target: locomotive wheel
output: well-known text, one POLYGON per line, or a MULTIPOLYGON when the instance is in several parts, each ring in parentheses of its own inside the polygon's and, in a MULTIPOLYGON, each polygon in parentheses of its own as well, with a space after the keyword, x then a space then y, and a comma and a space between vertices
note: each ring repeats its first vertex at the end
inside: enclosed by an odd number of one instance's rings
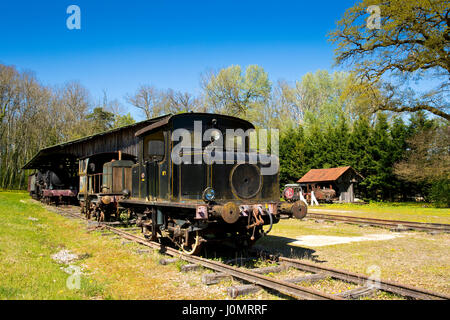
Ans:
POLYGON ((199 234, 197 230, 195 233, 195 235, 192 240, 188 246, 186 246, 183 244, 181 244, 181 248, 184 253, 191 255, 196 255, 200 253, 202 246, 201 236, 199 234))

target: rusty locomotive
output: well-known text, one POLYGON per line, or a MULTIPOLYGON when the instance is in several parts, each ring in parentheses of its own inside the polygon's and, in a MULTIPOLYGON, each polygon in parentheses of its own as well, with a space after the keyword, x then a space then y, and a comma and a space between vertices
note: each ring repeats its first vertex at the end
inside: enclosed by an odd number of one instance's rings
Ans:
MULTIPOLYGON (((265 174, 261 173, 274 163, 260 161, 256 152, 250 149, 249 135, 236 136, 228 132, 249 132, 255 128, 250 122, 231 116, 202 113, 183 113, 159 118, 150 124, 134 131, 136 155, 123 155, 120 151, 116 153, 101 153, 77 158, 78 164, 78 191, 76 195, 83 213, 89 218, 95 215, 99 221, 119 218, 121 213, 136 219, 136 224, 141 227, 145 236, 152 240, 168 239, 186 253, 197 254, 205 242, 233 241, 238 246, 248 247, 270 231, 273 225, 279 221, 281 214, 301 219, 306 213, 306 208, 302 201, 280 202, 278 170, 265 174), (225 144, 231 148, 224 149, 225 144)), ((272 155, 271 161, 278 161, 272 155)))

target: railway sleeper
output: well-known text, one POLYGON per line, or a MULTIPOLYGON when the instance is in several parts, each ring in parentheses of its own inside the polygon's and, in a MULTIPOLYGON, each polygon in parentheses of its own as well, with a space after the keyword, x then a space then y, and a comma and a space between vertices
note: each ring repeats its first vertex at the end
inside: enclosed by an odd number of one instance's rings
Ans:
MULTIPOLYGON (((236 298, 239 296, 247 295, 259 292, 264 289, 261 286, 253 284, 244 284, 246 285, 232 286, 227 289, 228 295, 232 298, 236 298)), ((313 274, 305 276, 292 278, 283 279, 283 281, 292 283, 311 282, 315 282, 327 278, 328 276, 324 274, 313 274)), ((203 275, 202 282, 206 284, 214 284, 218 283, 221 279, 232 279, 232 277, 225 273, 217 273, 215 274, 207 274, 203 275)), ((358 293, 362 295, 368 295, 370 294, 366 291, 360 293, 355 291, 356 292, 348 293, 356 297, 358 293)), ((288 267, 284 264, 280 266, 274 266, 280 269, 285 269, 288 267)), ((275 268, 273 267, 268 267, 264 268, 259 268, 268 270, 270 268, 275 268)), ((251 271, 255 272, 256 268, 251 271)))
POLYGON ((196 264, 189 264, 181 266, 181 271, 183 272, 187 272, 199 270, 201 267, 200 265, 196 264))
POLYGON ((373 294, 376 292, 376 288, 364 286, 360 287, 359 287, 343 292, 338 294, 338 296, 340 296, 346 299, 357 299, 361 297, 374 295, 373 294))
POLYGON ((263 267, 259 268, 251 269, 251 271, 259 274, 278 273, 283 271, 287 269, 288 267, 288 266, 284 264, 282 264, 275 266, 263 267))
POLYGON ((246 284, 248 285, 232 286, 227 288, 227 292, 230 297, 232 298, 236 298, 239 296, 246 295, 254 293, 256 293, 262 290, 263 288, 257 285, 251 284, 246 284))
POLYGON ((151 251, 146 249, 140 249, 136 250, 136 253, 139 254, 146 254, 151 253, 151 251))
POLYGON ((164 265, 168 265, 176 262, 180 259, 175 258, 171 258, 169 259, 161 259, 159 260, 159 264, 164 265))
POLYGON ((400 224, 395 227, 391 228, 390 231, 395 232, 403 232, 412 230, 413 229, 406 226, 400 224))
POLYGON ((307 282, 311 283, 315 282, 328 278, 328 276, 324 274, 320 273, 316 274, 314 274, 298 277, 284 279, 282 280, 287 282, 294 283, 298 283, 307 282))
POLYGON ((256 257, 237 257, 239 258, 234 258, 226 261, 223 263, 230 265, 237 265, 242 266, 244 263, 258 260, 258 258, 256 257))
POLYGON ((223 280, 231 280, 233 279, 231 275, 230 275, 226 273, 218 272, 216 273, 207 273, 202 275, 202 283, 206 285, 211 285, 216 284, 223 280))

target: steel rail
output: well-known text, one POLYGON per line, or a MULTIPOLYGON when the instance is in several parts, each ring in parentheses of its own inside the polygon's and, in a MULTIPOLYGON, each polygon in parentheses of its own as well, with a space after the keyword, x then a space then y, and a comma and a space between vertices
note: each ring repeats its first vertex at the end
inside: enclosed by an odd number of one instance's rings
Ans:
POLYGON ((308 213, 307 218, 323 219, 325 220, 340 221, 354 223, 362 223, 375 226, 394 227, 403 226, 410 229, 425 231, 435 231, 450 232, 450 224, 424 223, 420 222, 416 222, 397 220, 390 220, 370 218, 349 216, 329 214, 313 213, 308 213))
POLYGON ((446 300, 450 299, 450 296, 444 294, 406 285, 391 281, 374 279, 364 275, 342 270, 321 266, 311 263, 289 258, 279 257, 278 261, 303 271, 325 274, 333 278, 361 285, 366 285, 370 284, 375 286, 377 289, 393 293, 410 298, 424 300, 432 300, 437 299, 442 300, 446 300))
POLYGON ((325 293, 312 289, 299 286, 285 281, 272 278, 247 270, 244 270, 215 261, 196 256, 188 255, 184 254, 177 250, 169 247, 164 246, 156 242, 149 241, 144 238, 124 231, 110 226, 102 226, 104 227, 112 232, 121 236, 124 238, 152 248, 158 250, 163 253, 186 261, 195 264, 220 272, 226 273, 234 277, 248 282, 257 285, 273 290, 277 291, 288 296, 298 299, 317 300, 344 300, 341 297, 325 293))

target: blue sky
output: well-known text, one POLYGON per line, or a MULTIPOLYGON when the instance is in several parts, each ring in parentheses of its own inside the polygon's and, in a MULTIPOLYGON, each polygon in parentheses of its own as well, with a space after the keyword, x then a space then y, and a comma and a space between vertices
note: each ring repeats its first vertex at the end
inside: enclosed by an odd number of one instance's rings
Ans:
POLYGON ((265 1, 242 0, 176 1, 159 0, 139 1, 83 1, 79 0, 63 1, 32 1, 10 0, 0 2, 0 26, 2 37, 0 44, 0 63, 14 65, 20 70, 33 70, 44 85, 58 85, 70 80, 78 80, 91 91, 93 99, 98 100, 102 95, 102 90, 106 90, 111 99, 116 98, 125 104, 123 98, 125 94, 134 92, 140 84, 151 84, 161 88, 171 88, 196 94, 200 89, 200 74, 210 69, 216 69, 235 64, 243 66, 258 64, 266 70, 273 82, 282 79, 293 82, 308 72, 323 69, 333 70, 333 47, 327 40, 326 34, 334 28, 336 22, 355 1, 344 0, 334 1, 293 1, 281 0, 265 1), (67 7, 73 3, 81 8, 81 30, 70 30, 66 27, 67 7))

